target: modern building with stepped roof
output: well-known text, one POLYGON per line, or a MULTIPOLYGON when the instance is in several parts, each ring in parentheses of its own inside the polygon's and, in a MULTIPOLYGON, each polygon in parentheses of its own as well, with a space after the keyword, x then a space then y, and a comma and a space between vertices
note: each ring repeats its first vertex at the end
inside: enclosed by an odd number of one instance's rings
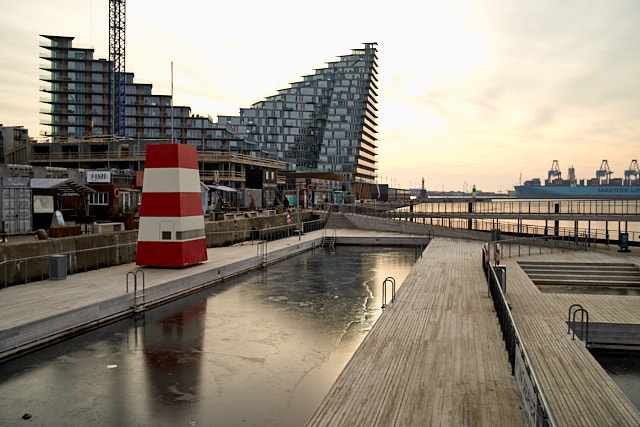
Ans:
POLYGON ((350 191, 353 183, 375 183, 377 167, 377 43, 367 43, 308 75, 247 108, 241 108, 238 116, 219 116, 216 124, 210 116, 193 115, 189 106, 171 106, 171 96, 152 93, 152 84, 134 83, 133 73, 126 73, 125 139, 108 136, 108 94, 109 60, 94 58, 93 48, 72 45, 74 37, 44 35, 45 42, 40 44, 44 51, 40 58, 47 61, 39 67, 49 73, 39 78, 46 84, 40 90, 49 95, 40 101, 48 106, 40 112, 47 117, 40 122, 50 128, 42 134, 50 138, 50 143, 30 143, 27 163, 32 165, 95 169, 104 168, 134 170, 144 169, 144 152, 148 143, 164 143, 173 141, 198 147, 201 174, 222 177, 220 183, 237 188, 243 188, 244 166, 233 167, 232 163, 236 153, 247 160, 276 171, 336 174, 342 176, 343 190, 350 191))
POLYGON ((353 182, 373 183, 376 177, 377 165, 377 54, 376 43, 365 43, 364 48, 356 49, 308 75, 272 96, 240 110, 239 116, 218 116, 218 124, 223 125, 236 135, 245 135, 248 140, 260 143, 263 150, 274 153, 277 158, 286 162, 289 171, 334 173, 342 176, 347 187, 353 182))

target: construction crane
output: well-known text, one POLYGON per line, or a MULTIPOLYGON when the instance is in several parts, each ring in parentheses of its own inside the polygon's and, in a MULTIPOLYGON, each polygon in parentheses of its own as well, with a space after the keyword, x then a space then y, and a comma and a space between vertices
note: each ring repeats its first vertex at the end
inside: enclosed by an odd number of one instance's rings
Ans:
POLYGON ((635 182, 640 178, 640 169, 638 163, 636 159, 632 160, 628 170, 627 169, 624 173, 624 177, 625 185, 631 185, 631 180, 633 176, 635 182))
POLYGON ((601 164, 600 169, 596 171, 596 177, 598 180, 599 185, 605 185, 609 184, 610 177, 613 173, 610 169, 607 160, 602 160, 601 164))
POLYGON ((109 61, 110 65, 109 82, 109 134, 114 136, 121 137, 125 136, 125 39, 125 0, 109 0, 109 61))
POLYGON ((546 184, 549 185, 557 178, 557 179, 561 179, 561 173, 558 160, 553 160, 551 168, 548 172, 548 179, 546 184))

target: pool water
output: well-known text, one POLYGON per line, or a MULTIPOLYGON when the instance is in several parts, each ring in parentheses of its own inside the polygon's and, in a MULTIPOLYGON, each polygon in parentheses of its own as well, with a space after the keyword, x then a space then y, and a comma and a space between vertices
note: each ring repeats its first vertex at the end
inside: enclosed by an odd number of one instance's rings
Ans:
POLYGON ((42 425, 117 425, 300 426, 309 418, 381 313, 381 286, 386 276, 393 276, 399 286, 414 265, 414 248, 338 247, 336 253, 321 250, 303 254, 262 270, 238 277, 198 293, 148 311, 142 316, 122 320, 78 337, 0 365, 0 425, 24 425, 23 414, 31 414, 30 422, 42 425))

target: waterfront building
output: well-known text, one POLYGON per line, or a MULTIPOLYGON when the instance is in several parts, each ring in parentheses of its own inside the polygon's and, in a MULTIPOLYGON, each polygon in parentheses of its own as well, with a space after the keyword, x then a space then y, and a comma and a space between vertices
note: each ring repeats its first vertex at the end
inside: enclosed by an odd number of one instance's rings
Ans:
POLYGON ((4 126, 0 123, 0 163, 22 163, 23 158, 26 154, 24 151, 24 147, 31 139, 28 134, 28 130, 22 126, 4 126))
POLYGON ((376 43, 365 43, 364 48, 351 50, 351 54, 340 56, 338 61, 329 62, 326 67, 315 70, 313 74, 303 76, 301 81, 291 83, 290 87, 279 90, 277 94, 255 103, 249 108, 241 108, 239 116, 218 116, 218 123, 225 126, 236 135, 245 135, 247 140, 259 143, 261 148, 287 163, 287 171, 333 173, 344 177, 343 189, 349 190, 352 182, 375 183, 377 164, 377 54, 376 43))
MULTIPOLYGON (((40 44, 47 52, 40 57, 48 62, 39 67, 49 73, 40 79, 48 85, 40 89, 50 97, 41 99, 48 107, 40 112, 48 117, 41 122, 50 128, 42 134, 50 138, 50 142, 33 144, 29 147, 27 164, 94 169, 99 168, 136 171, 143 169, 143 154, 148 143, 164 143, 172 141, 198 147, 201 174, 211 177, 211 182, 235 188, 245 188, 247 169, 266 168, 262 176, 271 176, 279 171, 339 174, 343 178, 341 190, 350 191, 352 183, 375 183, 377 167, 377 43, 367 43, 310 74, 274 95, 255 103, 249 108, 241 108, 238 116, 219 116, 216 123, 210 116, 193 115, 187 106, 171 106, 171 96, 154 94, 151 84, 134 83, 133 73, 126 73, 126 100, 125 139, 108 136, 108 86, 109 62, 104 59, 94 59, 94 50, 89 47, 73 46, 73 37, 43 35, 46 41, 40 44)), ((275 200, 277 195, 274 187, 273 194, 265 194, 264 200, 275 200)), ((277 184, 285 184, 281 174, 277 184)))

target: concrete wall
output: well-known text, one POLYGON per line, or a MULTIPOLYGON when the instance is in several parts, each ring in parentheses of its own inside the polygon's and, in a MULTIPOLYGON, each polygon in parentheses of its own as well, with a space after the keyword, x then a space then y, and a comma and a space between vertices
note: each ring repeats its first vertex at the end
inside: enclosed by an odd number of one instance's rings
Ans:
MULTIPOLYGON (((114 265, 133 262, 136 256, 137 230, 122 231, 50 239, 41 241, 34 238, 32 242, 0 244, 0 261, 4 261, 0 266, 0 286, 22 283, 40 280, 49 278, 49 256, 55 254, 77 252, 67 256, 67 274, 88 270, 114 265), (120 248, 113 248, 94 250, 90 249, 120 245, 120 248), (33 258, 32 260, 15 262, 10 260, 33 258)), ((259 237, 271 240, 284 237, 287 232, 292 233, 295 226, 295 215, 291 215, 292 224, 286 230, 287 214, 262 216, 221 221, 206 221, 207 247, 222 246, 251 239, 251 228, 259 230, 259 237), (271 227, 275 231, 269 231, 271 227)), ((301 213, 304 222, 312 220, 312 213, 301 213)))
POLYGON ((430 232, 435 236, 458 238, 486 241, 489 240, 488 233, 484 232, 468 230, 444 228, 416 222, 394 220, 374 217, 356 214, 345 214, 343 215, 359 228, 364 229, 412 234, 423 235, 429 235, 430 232))

